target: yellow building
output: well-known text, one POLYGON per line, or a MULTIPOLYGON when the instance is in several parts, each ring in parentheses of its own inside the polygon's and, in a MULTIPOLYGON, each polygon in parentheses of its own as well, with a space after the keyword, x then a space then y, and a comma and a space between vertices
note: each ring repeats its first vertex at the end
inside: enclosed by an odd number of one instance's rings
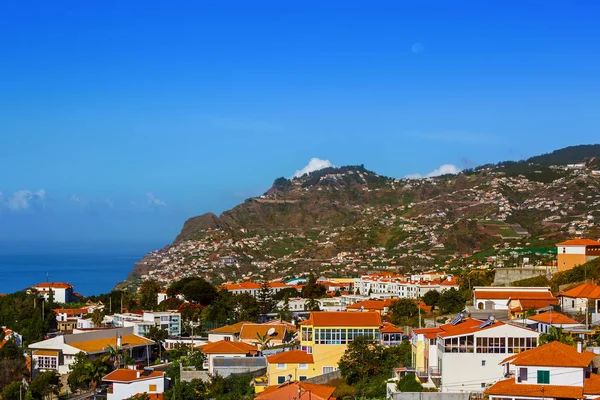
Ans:
POLYGON ((289 381, 302 381, 315 376, 320 375, 315 368, 313 355, 300 350, 294 350, 277 354, 267 357, 267 364, 268 386, 279 385, 289 381))
POLYGON ((589 239, 574 239, 573 240, 569 240, 557 244, 558 266, 559 272, 571 269, 578 265, 581 265, 600 256, 600 242, 589 239))
POLYGON ((381 315, 377 312, 311 312, 309 319, 300 323, 301 333, 301 350, 313 356, 313 368, 314 376, 332 372, 338 369, 338 364, 348 345, 357 337, 364 336, 380 341, 380 329, 382 325, 381 315))

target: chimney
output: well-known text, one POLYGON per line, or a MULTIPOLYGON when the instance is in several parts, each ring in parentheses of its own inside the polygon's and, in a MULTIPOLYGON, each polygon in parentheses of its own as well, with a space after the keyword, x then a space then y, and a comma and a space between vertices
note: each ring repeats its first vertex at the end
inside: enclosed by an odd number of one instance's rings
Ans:
POLYGON ((136 378, 139 379, 140 377, 140 370, 136 370, 136 378))
POLYGON ((577 349, 578 353, 581 353, 582 351, 582 341, 578 341, 577 344, 577 349))

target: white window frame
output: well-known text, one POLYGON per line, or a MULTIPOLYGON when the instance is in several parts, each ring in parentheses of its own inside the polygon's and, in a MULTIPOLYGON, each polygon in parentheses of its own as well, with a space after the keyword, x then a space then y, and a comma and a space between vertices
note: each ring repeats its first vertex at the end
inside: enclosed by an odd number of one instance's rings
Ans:
POLYGON ((277 363, 276 365, 276 369, 281 370, 287 369, 286 368, 286 364, 284 363, 277 363))
POLYGON ((308 369, 308 363, 299 363, 298 365, 298 369, 301 370, 308 369))

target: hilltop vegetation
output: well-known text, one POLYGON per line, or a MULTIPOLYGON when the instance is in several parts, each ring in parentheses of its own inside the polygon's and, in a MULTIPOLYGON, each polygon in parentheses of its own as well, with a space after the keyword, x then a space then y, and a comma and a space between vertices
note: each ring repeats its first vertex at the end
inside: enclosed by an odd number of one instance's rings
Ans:
POLYGON ((318 275, 355 275, 370 271, 408 271, 429 268, 468 269, 480 266, 508 266, 521 264, 521 257, 527 256, 532 262, 545 263, 554 257, 554 243, 575 236, 600 237, 600 230, 596 222, 600 217, 600 174, 594 171, 600 149, 600 144, 570 147, 523 161, 510 161, 480 167, 455 175, 418 179, 400 179, 381 176, 361 165, 325 168, 293 179, 278 178, 264 195, 249 199, 219 216, 210 213, 189 219, 172 245, 149 254, 139 262, 123 287, 136 285, 141 280, 155 277, 166 287, 176 277, 201 276, 213 283, 242 279, 258 280, 269 277, 305 276, 312 272, 318 275))

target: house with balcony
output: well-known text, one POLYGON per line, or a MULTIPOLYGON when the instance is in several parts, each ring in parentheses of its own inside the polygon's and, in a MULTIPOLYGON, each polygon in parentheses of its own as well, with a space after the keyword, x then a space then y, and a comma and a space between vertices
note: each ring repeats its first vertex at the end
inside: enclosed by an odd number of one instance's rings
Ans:
POLYGON ((311 312, 308 319, 300 323, 300 345, 302 351, 313 355, 315 372, 319 375, 332 372, 338 369, 338 364, 348 345, 357 337, 364 336, 378 342, 381 340, 381 332, 382 322, 380 314, 376 312, 311 312))
POLYGON ((412 368, 420 379, 428 379, 431 377, 439 377, 438 360, 437 334, 443 331, 440 327, 434 327, 432 328, 424 328, 414 329, 410 340, 411 344, 411 366, 412 368))
POLYGON ((380 330, 380 341, 381 345, 386 346, 393 346, 400 345, 405 336, 404 335, 404 331, 396 326, 388 322, 384 321, 380 330))
POLYGON ((317 371, 314 361, 313 355, 300 350, 292 350, 272 355, 267 357, 268 369, 267 373, 268 377, 267 382, 267 386, 280 385, 291 379, 293 381, 303 381, 314 376, 321 375, 321 371, 317 371))
POLYGON ((483 392, 486 387, 496 382, 504 376, 504 371, 500 363, 508 356, 537 347, 540 333, 531 329, 498 321, 493 319, 483 320, 467 318, 460 315, 448 324, 441 325, 436 339, 437 345, 437 365, 440 375, 440 391, 445 392, 483 392))
POLYGON ((536 348, 515 354, 504 359, 501 363, 506 379, 500 379, 485 391, 490 400, 523 400, 578 399, 597 399, 600 395, 600 376, 592 372, 592 362, 596 354, 582 350, 581 342, 575 347, 554 341, 536 348))
POLYGON ((134 327, 134 333, 138 335, 147 335, 152 327, 166 330, 169 336, 181 336, 181 314, 178 312, 169 311, 161 312, 151 312, 145 311, 142 313, 118 313, 113 315, 113 325, 116 327, 134 327))
POLYGON ((259 358, 263 361, 258 365, 257 360, 246 360, 248 364, 248 368, 254 367, 261 368, 266 367, 266 362, 263 357, 257 357, 259 350, 257 346, 252 345, 242 342, 235 342, 223 340, 216 342, 211 342, 199 347, 200 351, 205 355, 205 363, 204 367, 211 375, 219 370, 219 367, 234 366, 244 366, 245 360, 237 360, 235 359, 255 358, 259 358))

